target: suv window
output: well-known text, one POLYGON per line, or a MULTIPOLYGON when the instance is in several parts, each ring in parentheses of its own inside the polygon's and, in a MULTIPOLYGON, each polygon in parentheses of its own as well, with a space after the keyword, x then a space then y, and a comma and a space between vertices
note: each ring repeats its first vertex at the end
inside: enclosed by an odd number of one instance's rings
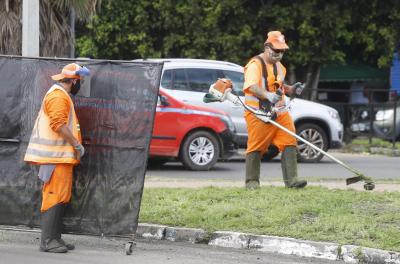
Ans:
POLYGON ((244 74, 240 72, 224 70, 223 73, 225 77, 231 79, 233 84, 233 88, 234 92, 238 95, 244 95, 243 90, 244 78, 244 74))
POLYGON ((216 81, 217 79, 217 71, 212 69, 197 69, 188 68, 190 69, 186 69, 189 85, 191 91, 202 92, 208 92, 210 85, 216 81))
POLYGON ((186 78, 186 74, 184 69, 177 69, 175 70, 174 71, 174 75, 173 88, 171 89, 178 90, 188 90, 187 80, 186 78))

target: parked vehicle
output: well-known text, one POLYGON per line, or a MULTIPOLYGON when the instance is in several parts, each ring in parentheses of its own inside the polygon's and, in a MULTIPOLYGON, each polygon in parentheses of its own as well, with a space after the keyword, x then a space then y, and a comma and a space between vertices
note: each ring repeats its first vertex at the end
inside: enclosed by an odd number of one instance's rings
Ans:
POLYGON ((397 102, 396 112, 393 107, 377 111, 373 125, 373 130, 375 135, 383 139, 388 140, 393 140, 393 135, 398 142, 400 139, 400 102, 397 102))
POLYGON ((234 140, 234 126, 230 117, 222 111, 199 106, 195 106, 187 104, 174 98, 161 87, 157 106, 152 139, 150 146, 150 153, 149 164, 161 164, 171 160, 179 160, 183 163, 185 167, 191 170, 210 170, 220 158, 228 158, 237 152, 237 146, 234 140))
MULTIPOLYGON (((194 105, 210 107, 224 111, 230 115, 234 124, 237 136, 236 143, 241 147, 245 147, 247 143, 247 129, 244 117, 244 110, 242 106, 237 106, 227 101, 222 103, 218 102, 205 104, 202 99, 204 95, 208 90, 210 85, 215 82, 217 78, 227 78, 231 79, 233 83, 234 93, 241 96, 243 95, 242 89, 244 80, 243 71, 243 67, 233 63, 221 61, 190 59, 151 59, 151 61, 162 61, 164 64, 161 86, 166 89, 176 98, 184 102, 194 105)), ((340 120, 338 113, 335 109, 321 104, 300 99, 294 99, 292 102, 291 113, 295 123, 297 133, 312 143, 325 150, 340 147, 343 139, 343 126, 340 120)), ((298 146, 299 152, 298 160, 306 162, 317 162, 324 156, 303 143, 299 142, 298 146)), ((272 146, 263 159, 269 160, 278 155, 277 147, 272 146)), ((244 101, 244 96, 240 98, 244 101)))

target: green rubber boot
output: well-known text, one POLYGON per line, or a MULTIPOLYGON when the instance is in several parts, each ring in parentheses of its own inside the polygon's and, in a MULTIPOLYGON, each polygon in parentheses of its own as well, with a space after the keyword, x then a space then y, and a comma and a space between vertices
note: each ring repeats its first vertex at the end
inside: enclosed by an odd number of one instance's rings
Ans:
POLYGON ((297 150, 295 146, 287 146, 282 153, 281 159, 281 163, 282 171, 284 182, 286 187, 291 188, 303 188, 307 185, 307 181, 303 180, 298 180, 297 174, 297 150))
POLYGON ((64 217, 67 204, 63 203, 64 204, 59 204, 61 205, 59 214, 60 214, 58 218, 58 222, 56 234, 56 239, 59 243, 63 245, 69 250, 74 250, 75 248, 75 246, 74 245, 70 243, 66 243, 62 238, 62 234, 64 227, 63 221, 63 217, 64 217))
POLYGON ((62 244, 57 240, 59 226, 58 228, 62 204, 57 204, 46 211, 42 213, 41 226, 41 236, 40 251, 52 253, 66 253, 68 250, 66 246, 62 244))
POLYGON ((259 177, 260 179, 260 173, 261 153, 259 152, 251 152, 246 155, 246 188, 250 189, 254 189, 259 188, 260 184, 259 177))

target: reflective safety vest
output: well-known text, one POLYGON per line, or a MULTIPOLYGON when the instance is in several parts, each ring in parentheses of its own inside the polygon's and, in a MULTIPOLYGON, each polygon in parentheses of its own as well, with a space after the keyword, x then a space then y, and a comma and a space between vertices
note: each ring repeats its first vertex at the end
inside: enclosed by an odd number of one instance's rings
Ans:
MULTIPOLYGON (((259 71, 259 75, 261 76, 258 86, 263 88, 270 92, 276 92, 277 88, 282 87, 283 82, 286 74, 286 69, 279 61, 275 64, 265 64, 267 73, 267 81, 268 87, 266 87, 262 64, 257 58, 252 58, 246 66, 245 65, 244 72, 246 76, 246 71, 251 63, 256 63, 258 67, 259 71)), ((247 89, 244 93, 245 93, 245 104, 255 109, 259 109, 259 105, 260 101, 258 97, 254 96, 252 92, 247 89)), ((283 98, 279 103, 284 103, 283 98)))
POLYGON ((70 112, 68 117, 67 126, 70 130, 75 138, 81 142, 81 137, 80 128, 72 100, 67 92, 57 85, 53 85, 46 94, 34 126, 27 150, 25 156, 24 161, 36 164, 56 164, 60 163, 77 164, 80 162, 76 157, 74 147, 69 143, 58 133, 52 130, 50 126, 50 119, 43 109, 46 97, 50 93, 58 89, 65 93, 70 103, 70 112))

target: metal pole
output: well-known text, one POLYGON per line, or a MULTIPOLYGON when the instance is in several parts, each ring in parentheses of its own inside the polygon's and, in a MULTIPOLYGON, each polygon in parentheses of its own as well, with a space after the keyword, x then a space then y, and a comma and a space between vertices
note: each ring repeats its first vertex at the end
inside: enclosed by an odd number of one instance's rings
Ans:
POLYGON ((369 149, 370 149, 372 144, 373 130, 373 126, 374 116, 373 111, 374 113, 374 108, 373 95, 374 91, 371 91, 368 93, 369 107, 370 105, 369 110, 370 125, 369 132, 369 149))
POLYGON ((397 101, 395 98, 394 103, 394 107, 393 124, 393 130, 392 134, 393 132, 392 139, 392 146, 393 150, 395 149, 396 139, 396 118, 397 114, 396 116, 397 108, 397 101))
POLYGON ((70 58, 75 58, 75 25, 76 15, 74 7, 72 7, 71 6, 69 15, 70 17, 70 26, 71 36, 70 53, 70 58))
POLYGON ((39 26, 39 0, 23 0, 22 17, 22 56, 39 57, 39 33, 40 35, 39 26))

